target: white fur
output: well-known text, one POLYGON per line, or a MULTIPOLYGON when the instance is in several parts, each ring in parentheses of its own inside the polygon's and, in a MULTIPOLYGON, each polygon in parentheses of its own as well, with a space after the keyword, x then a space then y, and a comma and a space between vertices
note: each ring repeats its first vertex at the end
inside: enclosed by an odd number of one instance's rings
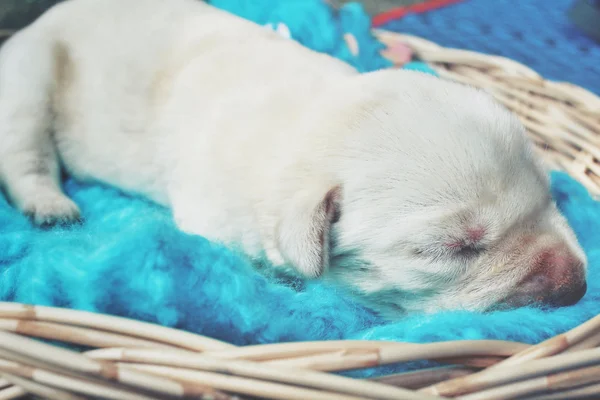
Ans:
POLYGON ((361 75, 343 62, 307 49, 281 35, 194 0, 70 0, 56 6, 7 42, 0 52, 0 176, 10 200, 39 223, 76 219, 78 210, 59 188, 59 161, 77 179, 101 181, 143 195, 170 207, 182 230, 242 248, 251 258, 266 255, 274 265, 289 264, 308 277, 325 276, 349 285, 377 307, 403 311, 460 308, 483 310, 507 297, 531 270, 532 261, 542 248, 564 246, 584 264, 585 260, 574 236, 549 199, 547 179, 532 154, 520 122, 481 91, 414 72, 384 71, 361 75), (486 230, 475 255, 452 254, 444 243, 465 240, 465 231, 476 225, 486 230), (530 236, 535 238, 529 249, 519 249, 519 241, 530 236), (340 221, 333 221, 335 211, 340 211, 340 221))

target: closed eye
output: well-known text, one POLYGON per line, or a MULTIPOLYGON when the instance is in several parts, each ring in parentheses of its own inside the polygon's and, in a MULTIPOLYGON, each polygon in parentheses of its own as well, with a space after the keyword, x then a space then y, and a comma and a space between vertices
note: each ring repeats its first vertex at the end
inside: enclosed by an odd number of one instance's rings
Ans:
POLYGON ((482 246, 471 245, 467 245, 453 250, 454 257, 455 256, 463 258, 470 258, 475 257, 479 255, 485 250, 482 246))
POLYGON ((484 246, 473 244, 466 244, 459 247, 437 246, 433 246, 426 248, 413 248, 412 251, 413 255, 420 258, 435 259, 440 260, 446 259, 449 257, 465 259, 477 257, 486 250, 484 246))

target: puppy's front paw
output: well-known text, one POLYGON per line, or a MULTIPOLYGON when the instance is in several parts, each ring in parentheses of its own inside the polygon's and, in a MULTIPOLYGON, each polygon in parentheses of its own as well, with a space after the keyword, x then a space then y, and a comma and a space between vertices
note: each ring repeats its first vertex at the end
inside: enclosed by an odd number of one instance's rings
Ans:
POLYGON ((77 205, 67 197, 61 194, 47 194, 42 196, 38 195, 32 202, 25 204, 22 208, 24 214, 30 217, 33 222, 37 225, 42 226, 64 225, 79 222, 81 219, 80 211, 77 205))

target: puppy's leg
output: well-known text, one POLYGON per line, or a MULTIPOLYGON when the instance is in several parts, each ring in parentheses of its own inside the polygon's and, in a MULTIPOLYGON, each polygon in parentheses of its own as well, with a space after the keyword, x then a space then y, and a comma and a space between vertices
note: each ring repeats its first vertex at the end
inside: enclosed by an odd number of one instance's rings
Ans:
POLYGON ((79 218, 79 209, 60 189, 60 166, 50 130, 52 121, 51 100, 55 74, 55 60, 56 56, 53 45, 43 38, 32 34, 28 31, 23 31, 7 42, 0 52, 0 177, 5 191, 10 201, 24 213, 30 215, 36 224, 52 224, 58 222, 69 222, 79 218))

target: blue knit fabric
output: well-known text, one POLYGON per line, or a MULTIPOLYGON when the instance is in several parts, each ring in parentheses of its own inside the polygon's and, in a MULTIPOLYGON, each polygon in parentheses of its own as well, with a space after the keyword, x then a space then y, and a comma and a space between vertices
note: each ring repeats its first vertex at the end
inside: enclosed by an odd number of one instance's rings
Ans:
MULTIPOLYGON (((253 343, 329 339, 367 339, 421 342, 457 339, 507 339, 534 343, 575 326, 600 312, 600 204, 592 200, 581 186, 565 175, 555 174, 553 186, 554 196, 578 234, 590 260, 589 292, 580 303, 572 307, 546 311, 530 308, 485 314, 462 312, 447 312, 434 315, 412 315, 392 323, 380 319, 337 288, 318 281, 288 281, 262 275, 239 255, 199 237, 189 236, 177 230, 168 211, 137 197, 132 197, 106 186, 65 182, 65 190, 81 207, 85 220, 82 226, 44 230, 36 229, 0 195, 0 300, 75 308, 134 318, 203 334, 240 345, 253 343)), ((291 28, 297 39, 310 42, 367 69, 375 69, 383 65, 383 60, 348 56, 342 48, 342 18, 314 0, 312 9, 305 4, 287 0, 275 17, 260 17, 252 13, 254 8, 242 6, 259 2, 219 2, 263 23, 270 19, 297 27, 307 12, 322 13, 312 17, 321 23, 303 28, 291 28), (297 5, 298 12, 285 8, 297 5), (328 45, 319 42, 321 36, 328 45)), ((361 48, 374 52, 378 45, 368 33, 360 7, 352 6, 347 29, 359 38, 361 48)), ((264 6, 274 13, 273 2, 263 0, 264 6)))
POLYGON ((308 47, 318 51, 330 54, 352 64, 359 70, 364 72, 387 67, 391 63, 379 56, 379 51, 385 47, 374 40, 370 32, 371 20, 359 3, 349 3, 337 10, 331 7, 324 0, 261 0, 257 1, 241 0, 209 0, 208 3, 263 25, 284 22, 290 30, 293 38, 308 47), (360 51, 356 57, 351 54, 342 37, 344 33, 351 33, 357 40, 360 51))
POLYGON ((567 13, 574 0, 466 0, 425 14, 413 14, 387 24, 381 28, 423 37, 444 46, 465 49, 508 57, 529 66, 547 79, 572 82, 600 95, 600 45, 577 29, 568 19, 567 13))

